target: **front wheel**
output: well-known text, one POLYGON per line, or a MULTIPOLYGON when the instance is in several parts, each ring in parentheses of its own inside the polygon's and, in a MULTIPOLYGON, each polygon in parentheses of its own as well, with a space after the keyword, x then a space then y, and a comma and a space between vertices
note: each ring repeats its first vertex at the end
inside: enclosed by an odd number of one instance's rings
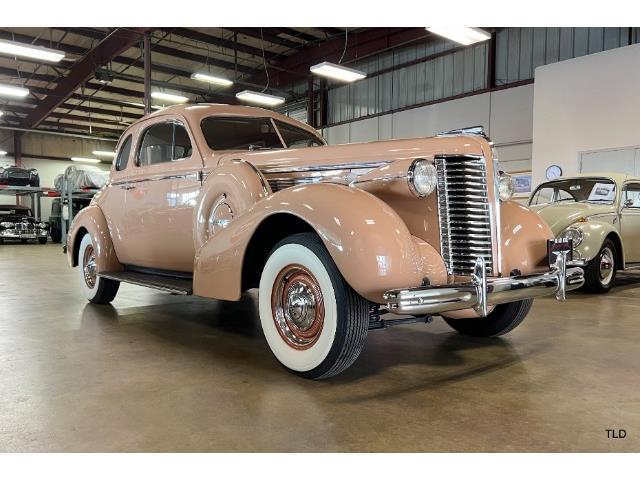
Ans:
POLYGON ((86 233, 82 239, 79 250, 78 263, 78 269, 80 276, 81 285, 86 298, 89 302, 97 304, 103 304, 110 303, 115 297, 119 288, 120 282, 108 279, 98 276, 96 266, 96 251, 91 238, 90 234, 86 233))
POLYGON ((521 301, 498 305, 494 307, 493 311, 483 318, 475 318, 455 319, 443 317, 447 324, 460 333, 464 335, 478 337, 495 337, 503 335, 509 332, 515 328, 522 322, 529 312, 533 303, 533 299, 527 299, 521 301))
POLYGON ((268 257, 261 276, 259 288, 259 311, 262 328, 269 347, 281 364, 294 373, 307 378, 316 379, 327 378, 337 375, 353 364, 363 349, 367 333, 369 320, 369 303, 352 289, 344 279, 321 241, 314 233, 294 234, 278 243, 268 257))
POLYGON ((38 240, 40 244, 46 244, 47 242, 47 238, 45 237, 39 237, 38 240))
POLYGON ((584 290, 595 293, 605 293, 610 290, 615 280, 617 267, 616 262, 616 250, 615 246, 611 240, 606 239, 603 244, 600 250, 594 259, 589 262, 585 269, 585 279, 584 290))

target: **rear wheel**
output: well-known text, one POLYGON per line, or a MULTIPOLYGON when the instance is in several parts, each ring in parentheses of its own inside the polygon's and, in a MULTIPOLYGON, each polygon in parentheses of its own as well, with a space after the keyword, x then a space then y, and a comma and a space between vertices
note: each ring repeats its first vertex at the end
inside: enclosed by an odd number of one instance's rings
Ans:
POLYGON ((515 328, 522 322, 529 312, 533 303, 533 299, 527 299, 521 301, 498 305, 494 307, 492 312, 483 318, 454 319, 443 316, 444 320, 453 328, 460 333, 464 335, 478 337, 495 337, 503 335, 509 332, 515 328))
POLYGON ((606 239, 603 244, 600 250, 594 259, 589 262, 585 269, 585 279, 584 290, 595 293, 605 293, 610 290, 615 280, 617 267, 616 262, 616 248, 611 240, 606 239))
POLYGON ((259 309, 262 328, 270 349, 282 365, 292 372, 304 377, 314 379, 328 378, 337 375, 353 364, 363 349, 368 329, 369 315, 369 303, 352 289, 344 279, 321 241, 315 234, 305 233, 290 236, 279 243, 271 252, 266 262, 260 279, 259 296, 259 309))
POLYGON ((90 234, 86 233, 82 239, 79 250, 78 263, 81 285, 86 298, 92 303, 101 304, 110 303, 115 297, 119 288, 119 282, 98 276, 96 266, 96 251, 91 238, 90 234))

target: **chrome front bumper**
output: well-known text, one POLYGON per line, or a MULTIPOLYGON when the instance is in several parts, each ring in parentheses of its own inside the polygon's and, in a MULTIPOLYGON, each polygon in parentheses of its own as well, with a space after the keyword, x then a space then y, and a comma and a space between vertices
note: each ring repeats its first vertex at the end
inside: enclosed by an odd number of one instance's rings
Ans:
POLYGON ((410 315, 422 315, 437 314, 449 311, 473 308, 481 316, 486 316, 490 305, 509 303, 526 299, 555 294, 558 300, 564 300, 566 292, 581 287, 584 283, 584 271, 578 267, 566 268, 566 253, 559 256, 549 272, 538 274, 500 278, 487 278, 484 259, 477 258, 472 282, 438 286, 417 287, 387 291, 384 295, 388 310, 392 313, 410 315))

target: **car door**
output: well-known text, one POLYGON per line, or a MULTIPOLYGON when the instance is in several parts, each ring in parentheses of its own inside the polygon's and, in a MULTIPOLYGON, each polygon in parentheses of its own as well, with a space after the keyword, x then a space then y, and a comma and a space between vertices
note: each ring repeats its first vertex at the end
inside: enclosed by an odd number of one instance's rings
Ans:
POLYGON ((640 182, 635 183, 627 183, 622 190, 620 226, 625 255, 625 262, 632 263, 640 262, 640 182))
POLYGON ((125 258, 119 258, 122 263, 142 267, 192 273, 194 257, 193 225, 194 209, 201 186, 202 159, 183 119, 174 117, 160 117, 151 119, 143 125, 136 149, 135 165, 126 190, 126 212, 124 224, 124 237, 127 244, 125 258))
MULTIPOLYGON (((117 257, 126 252, 126 245, 123 241, 121 233, 121 224, 124 217, 126 200, 126 190, 128 183, 128 178, 131 174, 131 162, 135 132, 129 132, 123 136, 121 141, 116 149, 117 153, 111 169, 110 182, 106 188, 100 192, 99 205, 105 217, 117 257)), ((74 206, 75 213, 77 213, 76 207, 74 206)))

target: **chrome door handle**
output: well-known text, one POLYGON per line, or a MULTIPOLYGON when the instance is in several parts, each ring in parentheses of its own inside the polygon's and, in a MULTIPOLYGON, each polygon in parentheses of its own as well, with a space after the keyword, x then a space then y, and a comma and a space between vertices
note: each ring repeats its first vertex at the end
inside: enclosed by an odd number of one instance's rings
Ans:
POLYGON ((134 189, 137 187, 130 185, 124 185, 120 187, 121 189, 130 190, 134 189))

